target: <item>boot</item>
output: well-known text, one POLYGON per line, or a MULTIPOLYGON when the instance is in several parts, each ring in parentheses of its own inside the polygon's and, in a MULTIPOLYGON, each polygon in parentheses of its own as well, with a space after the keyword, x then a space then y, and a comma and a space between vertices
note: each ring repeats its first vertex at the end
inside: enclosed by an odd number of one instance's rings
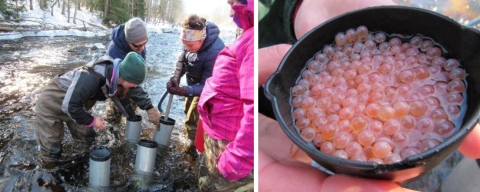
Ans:
POLYGON ((190 144, 192 145, 188 145, 190 146, 184 151, 192 157, 195 162, 197 160, 199 155, 196 148, 194 144, 190 144))
POLYGON ((53 143, 50 149, 50 152, 49 157, 55 159, 60 159, 62 153, 62 149, 61 142, 55 142, 57 143, 53 143))

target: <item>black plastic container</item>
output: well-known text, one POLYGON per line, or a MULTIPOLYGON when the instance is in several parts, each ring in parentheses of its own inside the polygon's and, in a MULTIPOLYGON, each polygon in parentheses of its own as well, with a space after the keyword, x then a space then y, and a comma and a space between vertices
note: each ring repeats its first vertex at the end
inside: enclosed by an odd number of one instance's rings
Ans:
POLYGON ((474 29, 466 27, 443 15, 427 10, 413 7, 397 6, 381 6, 358 10, 341 15, 321 24, 310 31, 294 44, 284 57, 275 73, 271 76, 266 84, 266 94, 272 102, 274 112, 277 120, 288 137, 315 161, 330 172, 372 178, 388 180, 399 183, 404 183, 410 181, 427 172, 439 164, 455 151, 465 136, 472 130, 480 115, 479 105, 480 81, 480 32, 474 29), (340 159, 321 152, 302 139, 294 124, 291 103, 291 90, 309 60, 326 45, 333 43, 336 33, 363 25, 371 31, 382 31, 388 34, 400 34, 406 36, 420 35, 431 38, 449 52, 444 53, 445 58, 457 58, 469 74, 466 80, 468 84, 467 93, 467 110, 461 127, 441 144, 425 152, 410 157, 398 163, 392 164, 380 164, 369 162, 362 162, 340 159))

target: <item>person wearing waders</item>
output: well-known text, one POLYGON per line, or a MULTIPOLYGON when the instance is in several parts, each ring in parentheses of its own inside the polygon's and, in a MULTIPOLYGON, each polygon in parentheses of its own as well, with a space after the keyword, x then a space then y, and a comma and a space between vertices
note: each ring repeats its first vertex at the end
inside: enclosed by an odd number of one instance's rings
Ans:
MULTIPOLYGON (((148 39, 146 24, 141 18, 133 18, 132 19, 112 30, 111 35, 111 39, 106 54, 115 59, 124 59, 127 54, 131 52, 135 52, 142 56, 143 59, 146 59, 146 46, 148 39)), ((134 113, 137 105, 148 105, 151 103, 141 103, 145 101, 150 102, 148 95, 141 86, 136 86, 138 87, 131 88, 129 92, 129 96, 120 101, 127 104, 126 109, 128 113, 134 113)), ((113 123, 119 123, 120 121, 121 112, 117 110, 113 102, 109 101, 109 106, 106 113, 106 121, 113 123)), ((152 109, 147 111, 149 117, 158 116, 160 112, 153 107, 152 109)), ((158 121, 153 124, 158 125, 158 121)))
MULTIPOLYGON (((62 146, 61 142, 64 135, 64 124, 69 130, 73 139, 83 142, 90 146, 95 139, 96 134, 94 128, 103 131, 106 127, 101 117, 95 116, 88 112, 94 105, 96 101, 103 101, 109 98, 115 102, 117 108, 126 116, 130 115, 125 110, 125 106, 119 101, 128 97, 128 93, 131 89, 136 87, 144 81, 146 74, 145 60, 138 53, 132 52, 126 55, 124 60, 117 59, 113 60, 110 56, 105 55, 91 62, 86 65, 56 76, 43 90, 36 102, 35 110, 38 124, 37 128, 36 137, 41 149, 42 156, 55 159, 59 159, 62 154, 62 146)), ((148 111, 154 109, 150 101, 143 101, 142 103, 147 105, 139 105, 140 108, 148 111)), ((159 122, 160 114, 148 117, 148 121, 154 123, 159 122)))
POLYGON ((184 46, 182 53, 180 55, 176 64, 176 69, 173 76, 167 84, 167 91, 172 94, 186 97, 184 108, 184 112, 186 115, 184 126, 184 132, 192 144, 185 150, 196 159, 198 155, 197 151, 194 145, 197 129, 199 114, 198 116, 197 104, 206 80, 211 76, 215 61, 219 53, 225 46, 223 42, 219 37, 220 30, 214 23, 208 22, 204 19, 194 14, 188 17, 182 24, 183 29, 181 33, 180 38, 184 46), (179 86, 179 81, 183 75, 186 75, 187 86, 179 86))

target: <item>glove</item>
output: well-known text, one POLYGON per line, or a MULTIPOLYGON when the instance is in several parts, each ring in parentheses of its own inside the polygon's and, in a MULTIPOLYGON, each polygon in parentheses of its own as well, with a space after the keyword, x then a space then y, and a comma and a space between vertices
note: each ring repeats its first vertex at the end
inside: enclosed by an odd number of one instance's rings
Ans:
POLYGON ((167 81, 167 90, 170 94, 172 92, 170 91, 174 89, 173 88, 179 87, 178 82, 175 78, 176 77, 172 77, 168 83, 167 81))
POLYGON ((173 76, 170 78, 170 82, 175 82, 178 86, 179 78, 178 76, 173 76))
POLYGON ((176 81, 169 81, 167 84, 167 90, 169 93, 181 96, 186 96, 187 94, 187 87, 182 86, 181 88, 176 81))
POLYGON ((168 91, 172 94, 182 96, 186 96, 187 94, 187 87, 184 86, 180 87, 176 86, 178 87, 173 87, 168 91))
POLYGON ((156 125, 158 125, 161 117, 161 113, 160 112, 157 108, 154 107, 148 110, 147 111, 148 117, 148 121, 156 125))

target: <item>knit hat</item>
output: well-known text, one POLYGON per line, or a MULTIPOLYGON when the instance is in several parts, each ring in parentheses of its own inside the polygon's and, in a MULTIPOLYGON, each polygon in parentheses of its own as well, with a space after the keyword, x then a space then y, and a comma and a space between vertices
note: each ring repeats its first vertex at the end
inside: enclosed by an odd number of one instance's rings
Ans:
POLYGON ((124 30, 126 39, 127 42, 132 43, 137 43, 143 41, 147 39, 147 31, 145 22, 144 22, 139 18, 132 18, 126 23, 125 24, 124 30))
POLYGON ((129 82, 137 84, 141 84, 144 80, 146 76, 146 68, 145 61, 138 53, 134 52, 129 52, 121 63, 120 68, 120 76, 125 80, 129 82))

